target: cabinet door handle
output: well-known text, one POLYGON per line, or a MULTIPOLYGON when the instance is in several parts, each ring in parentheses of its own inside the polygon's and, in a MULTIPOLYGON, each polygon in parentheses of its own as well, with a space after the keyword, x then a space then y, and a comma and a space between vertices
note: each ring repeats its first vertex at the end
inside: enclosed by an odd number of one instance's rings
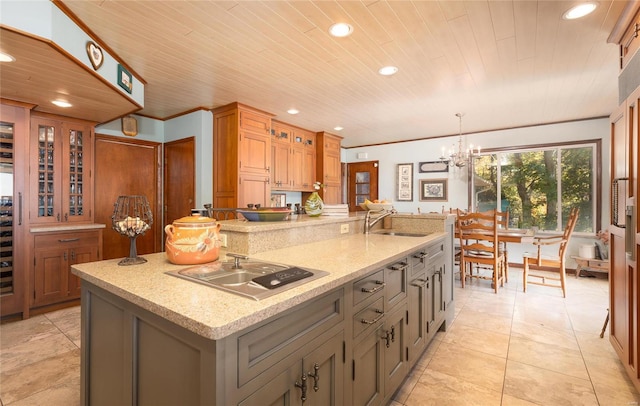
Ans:
POLYGON ((306 385, 307 378, 306 374, 303 373, 301 378, 301 382, 295 381, 295 386, 301 389, 301 400, 304 402, 307 398, 306 394, 307 390, 307 383, 306 385))
POLYGON ((369 325, 371 324, 375 324, 377 322, 383 317, 384 317, 384 312, 383 310, 375 309, 375 312, 379 314, 379 316, 378 316, 372 320, 362 319, 361 318, 361 323, 369 325))
POLYGON ((75 261, 75 251, 71 251, 71 260, 74 261, 75 261))
POLYGON ((18 212, 19 216, 18 225, 22 225, 22 194, 20 191, 18 194, 18 212))
POLYGON ((70 238, 68 239, 58 239, 58 242, 62 243, 75 242, 80 240, 80 238, 70 238))
POLYGON ((377 281, 375 282, 377 285, 379 285, 374 288, 369 289, 367 288, 361 288, 361 291, 365 293, 374 293, 384 288, 385 287, 385 283, 381 281, 377 281))
POLYGON ((320 379, 319 372, 319 365, 315 362, 313 367, 314 371, 310 371, 306 374, 310 377, 313 377, 314 381, 314 385, 313 388, 316 393, 319 389, 318 383, 320 379))
POLYGON ((64 262, 65 261, 67 261, 67 253, 66 251, 63 255, 64 262))
POLYGON ((66 219, 63 221, 68 222, 68 213, 65 213, 64 218, 66 219))

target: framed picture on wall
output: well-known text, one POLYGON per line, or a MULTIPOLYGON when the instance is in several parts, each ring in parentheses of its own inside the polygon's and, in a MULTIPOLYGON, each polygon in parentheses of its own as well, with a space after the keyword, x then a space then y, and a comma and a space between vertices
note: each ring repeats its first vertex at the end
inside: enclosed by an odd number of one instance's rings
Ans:
POLYGON ((406 163, 402 164, 397 164, 397 188, 396 201, 413 201, 413 163, 406 163))
POLYGON ((420 201, 448 201, 448 179, 420 179, 420 201))
POLYGON ((286 207, 286 194, 272 194, 271 197, 271 207, 286 207))
POLYGON ((420 162, 418 167, 419 173, 440 172, 449 172, 449 161, 438 161, 420 162))

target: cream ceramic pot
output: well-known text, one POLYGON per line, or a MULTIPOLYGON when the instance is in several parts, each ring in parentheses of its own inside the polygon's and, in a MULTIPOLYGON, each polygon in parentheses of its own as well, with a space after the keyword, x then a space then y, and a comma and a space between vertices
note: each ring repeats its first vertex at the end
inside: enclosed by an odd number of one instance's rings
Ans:
POLYGON ((187 216, 174 221, 173 224, 165 226, 165 231, 167 235, 165 247, 166 254, 169 261, 175 264, 183 265, 200 264, 217 260, 219 256, 220 246, 220 239, 219 232, 221 225, 213 219, 196 214, 197 215, 187 216))

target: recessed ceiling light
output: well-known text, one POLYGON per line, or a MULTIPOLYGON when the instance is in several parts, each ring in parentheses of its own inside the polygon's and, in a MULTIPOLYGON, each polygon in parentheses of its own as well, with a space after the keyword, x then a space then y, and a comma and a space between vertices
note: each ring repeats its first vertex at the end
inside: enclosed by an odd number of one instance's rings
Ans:
POLYGON ((583 3, 573 7, 563 14, 563 19, 570 20, 577 19, 585 16, 591 13, 595 10, 597 6, 597 2, 586 2, 588 3, 583 3))
POLYGON ((287 113, 294 115, 299 113, 299 110, 292 108, 286 111, 289 112, 287 113))
POLYGON ((337 37, 345 37, 349 35, 353 32, 353 27, 350 25, 346 23, 337 23, 333 25, 329 28, 329 32, 332 36, 337 37))
POLYGON ((338 126, 334 127, 335 132, 336 131, 340 131, 343 130, 343 127, 339 126, 338 126))
POLYGON ((394 74, 398 72, 398 68, 394 66, 386 66, 384 67, 379 69, 378 73, 385 76, 389 76, 394 74))
POLYGON ((0 52, 0 62, 14 62, 15 60, 15 58, 9 54, 4 52, 0 52))
POLYGON ((58 107, 67 108, 72 106, 72 104, 63 100, 53 100, 52 103, 58 107))

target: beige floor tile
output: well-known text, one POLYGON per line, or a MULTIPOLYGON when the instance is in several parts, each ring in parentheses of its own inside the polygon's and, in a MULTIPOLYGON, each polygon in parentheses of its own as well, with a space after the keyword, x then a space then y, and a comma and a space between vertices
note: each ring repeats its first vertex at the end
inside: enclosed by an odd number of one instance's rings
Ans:
POLYGON ((598 403, 590 381, 578 378, 510 360, 507 363, 504 394, 535 403, 543 405, 597 405, 598 403))
POLYGON ((539 405, 539 404, 515 397, 507 394, 503 394, 501 406, 534 406, 539 405))
POLYGON ((600 338, 599 334, 580 332, 575 332, 575 335, 584 358, 593 356, 602 357, 606 357, 614 359, 618 359, 617 354, 611 344, 608 336, 606 333, 603 338, 600 338))
POLYGON ((404 404, 407 406, 445 406, 474 405, 485 406, 500 405, 501 399, 501 392, 492 390, 483 386, 475 385, 466 380, 433 370, 427 369, 418 382, 404 404))
POLYGON ((438 349, 423 375, 428 371, 434 371, 452 376, 459 380, 495 391, 500 392, 503 386, 506 359, 478 351, 458 347, 456 345, 443 342, 438 349))
POLYGON ((516 304, 514 311, 513 320, 516 321, 529 323, 553 329, 572 330, 572 326, 571 321, 563 306, 544 308, 535 307, 516 304))
POLYGON ((596 394, 598 401, 601 406, 613 406, 624 405, 628 406, 640 404, 640 395, 634 390, 626 390, 623 388, 614 388, 594 382, 596 394))
POLYGON ((80 379, 78 377, 43 390, 25 398, 16 401, 4 406, 30 406, 39 405, 62 406, 71 406, 80 405, 80 379))
POLYGON ((75 307, 68 309, 64 309, 57 312, 46 314, 45 316, 54 323, 56 327, 78 347, 80 347, 80 321, 80 316, 79 307, 75 307))
POLYGON ((506 359, 509 346, 509 335, 475 328, 462 324, 457 324, 451 328, 449 332, 444 336, 443 342, 456 346, 479 351, 506 359))
POLYGON ((589 377, 585 363, 579 350, 573 350, 563 347, 551 344, 547 344, 519 337, 512 337, 509 346, 509 360, 564 374, 589 381, 589 377))
POLYGON ((46 339, 52 335, 58 333, 58 330, 52 322, 42 315, 38 315, 28 319, 14 322, 7 323, 0 325, 0 352, 16 345, 21 345, 29 341, 34 341, 46 339))
POLYGON ((464 308, 456 318, 454 324, 456 323, 463 324, 467 326, 499 333, 504 334, 509 334, 510 332, 512 320, 510 317, 503 317, 499 315, 495 315, 488 313, 479 312, 470 308, 464 308))
POLYGON ((57 329, 56 332, 49 335, 44 339, 30 341, 10 347, 10 350, 5 350, 0 353, 0 369, 2 373, 12 371, 17 368, 21 368, 47 359, 77 349, 77 347, 63 334, 57 329))
POLYGON ((80 363, 80 350, 74 347, 74 350, 61 353, 12 371, 5 371, 4 368, 0 374, 0 380, 3 384, 0 388, 0 397, 5 404, 9 405, 15 401, 26 398, 42 391, 70 381, 76 378, 79 383, 80 363))
POLYGON ((536 324, 515 320, 513 321, 511 332, 511 337, 519 337, 546 344, 550 344, 576 351, 580 349, 577 340, 573 331, 569 330, 561 330, 549 328, 536 324))
POLYGON ((585 355, 584 358, 591 380, 599 386, 605 386, 612 389, 626 391, 634 391, 634 386, 625 372, 624 367, 619 359, 615 358, 585 355))

